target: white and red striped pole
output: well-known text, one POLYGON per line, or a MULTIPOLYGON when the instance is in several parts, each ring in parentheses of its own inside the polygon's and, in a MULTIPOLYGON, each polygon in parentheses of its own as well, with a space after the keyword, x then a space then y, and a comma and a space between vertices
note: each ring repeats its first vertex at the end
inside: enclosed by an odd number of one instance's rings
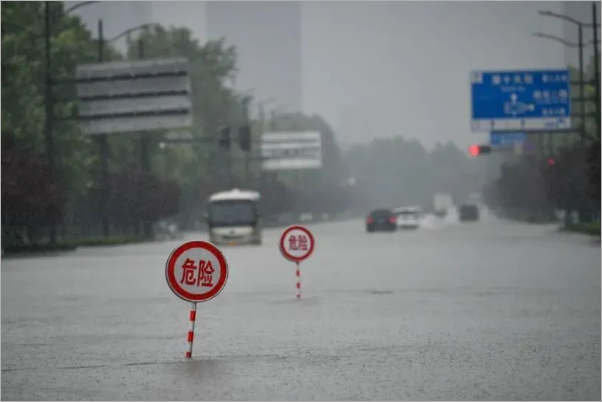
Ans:
POLYGON ((297 281, 296 286, 297 292, 296 296, 298 300, 299 299, 301 298, 301 285, 300 270, 300 266, 299 262, 296 262, 296 279, 297 281))
POLYGON ((186 353, 185 358, 192 358, 192 354, 194 335, 195 325, 196 313, 197 303, 192 301, 191 308, 189 318, 190 324, 187 339, 188 344, 186 353))

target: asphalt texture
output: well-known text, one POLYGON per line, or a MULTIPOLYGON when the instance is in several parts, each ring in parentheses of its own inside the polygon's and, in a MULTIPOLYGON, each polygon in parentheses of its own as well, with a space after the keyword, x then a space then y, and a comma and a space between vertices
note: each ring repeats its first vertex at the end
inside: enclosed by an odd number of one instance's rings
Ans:
MULTIPOLYGON (((600 244, 585 236, 558 232, 553 226, 529 225, 487 218, 477 223, 444 222, 428 217, 419 230, 367 234, 362 221, 309 224, 318 244, 312 257, 301 265, 302 299, 295 299, 294 264, 283 259, 276 246, 281 229, 265 230, 263 246, 223 247, 230 269, 228 284, 217 298, 199 305, 193 359, 184 359, 190 305, 173 295, 165 282, 165 260, 182 241, 111 247, 85 248, 55 256, 2 259, 2 392, 2 400, 459 400, 600 400, 600 244)), ((190 234, 186 240, 206 240, 205 234, 190 234)))

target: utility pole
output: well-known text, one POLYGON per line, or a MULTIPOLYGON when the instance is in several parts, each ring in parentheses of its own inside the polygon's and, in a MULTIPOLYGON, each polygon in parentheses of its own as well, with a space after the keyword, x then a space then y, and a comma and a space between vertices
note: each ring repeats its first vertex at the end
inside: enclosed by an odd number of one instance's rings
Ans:
POLYGON ((228 179, 229 187, 232 188, 233 186, 233 167, 232 148, 233 148, 232 139, 233 131, 230 127, 228 130, 229 141, 230 141, 228 149, 226 150, 227 154, 227 161, 228 167, 227 165, 228 179))
MULTIPOLYGON (((110 229, 108 215, 108 177, 109 169, 108 162, 109 154, 108 139, 107 134, 101 134, 98 138, 99 143, 101 170, 101 215, 103 235, 106 238, 110 236, 110 229)), ((101 63, 104 61, 104 47, 103 24, 103 19, 98 19, 98 62, 101 63)))
MULTIPOLYGON (((265 115, 263 103, 260 103, 259 108, 260 130, 260 138, 263 138, 264 133, 266 132, 265 121, 265 115)), ((259 162, 259 167, 257 171, 258 175, 257 180, 257 187, 260 187, 263 183, 263 162, 261 159, 259 162)), ((263 153, 261 153, 261 156, 263 156, 263 153)))
MULTIPOLYGON (((144 133, 139 133, 140 137, 139 141, 140 147, 140 159, 142 168, 144 172, 148 173, 151 171, 150 160, 149 146, 149 142, 144 133)), ((144 43, 142 38, 139 38, 137 42, 138 48, 138 56, 139 60, 144 60, 144 43)))
POLYGON ((548 156, 554 156, 555 152, 556 154, 554 147, 554 133, 550 131, 548 134, 548 156))
POLYGON ((259 113, 260 125, 261 129, 260 130, 262 135, 265 131, 265 116, 263 104, 260 104, 259 107, 259 113))
POLYGON ((139 38, 138 41, 138 47, 139 59, 142 60, 144 59, 144 43, 142 38, 139 38))
POLYGON ((244 150, 244 174, 245 182, 249 187, 250 171, 250 154, 252 147, 253 138, 252 133, 252 129, 251 120, 249 114, 249 102, 244 102, 244 124, 245 126, 243 135, 241 134, 239 129, 239 136, 241 145, 243 141, 247 140, 240 135, 246 136, 248 129, 249 143, 249 148, 244 150))
POLYGON ((595 136, 600 139, 600 122, 601 118, 600 107, 601 98, 600 89, 600 74, 599 65, 598 42, 598 33, 597 10, 596 2, 592 2, 592 23, 593 35, 594 57, 594 86, 596 99, 595 100, 596 113, 595 128, 595 136))
MULTIPOLYGON (((46 153, 51 173, 56 176, 57 172, 54 165, 54 151, 53 130, 54 106, 52 89, 51 66, 51 29, 50 2, 45 0, 45 65, 45 135, 45 143, 46 153)), ((49 223, 49 238, 51 246, 56 244, 57 230, 55 218, 53 216, 49 223)))
POLYGON ((578 39, 579 61, 579 73, 580 101, 581 123, 581 144, 582 148, 585 144, 586 134, 586 125, 585 106, 586 102, 584 73, 583 46, 583 28, 580 23, 578 26, 578 39))

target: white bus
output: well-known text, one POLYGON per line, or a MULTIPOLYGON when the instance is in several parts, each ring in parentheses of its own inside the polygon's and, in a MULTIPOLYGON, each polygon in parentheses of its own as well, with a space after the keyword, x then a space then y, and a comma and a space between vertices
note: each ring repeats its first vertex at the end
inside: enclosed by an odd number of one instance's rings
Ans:
POLYGON ((208 226, 210 242, 214 244, 226 244, 230 245, 245 244, 249 244, 260 245, 262 241, 262 226, 260 210, 259 208, 260 194, 254 191, 243 191, 236 189, 229 191, 216 193, 211 196, 208 201, 206 218, 208 226))

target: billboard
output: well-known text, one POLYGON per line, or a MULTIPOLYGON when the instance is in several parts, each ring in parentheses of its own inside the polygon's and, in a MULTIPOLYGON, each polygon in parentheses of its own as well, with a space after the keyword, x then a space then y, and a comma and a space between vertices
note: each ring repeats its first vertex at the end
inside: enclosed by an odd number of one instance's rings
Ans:
POLYGON ((260 147, 262 160, 262 169, 267 170, 285 170, 308 169, 317 169, 321 167, 322 162, 321 139, 321 134, 316 131, 292 131, 290 132, 272 132, 262 134, 260 147))
POLYGON ((161 59, 90 64, 78 66, 76 72, 76 84, 78 96, 78 119, 83 133, 89 135, 187 128, 192 125, 190 90, 187 59, 161 59))

